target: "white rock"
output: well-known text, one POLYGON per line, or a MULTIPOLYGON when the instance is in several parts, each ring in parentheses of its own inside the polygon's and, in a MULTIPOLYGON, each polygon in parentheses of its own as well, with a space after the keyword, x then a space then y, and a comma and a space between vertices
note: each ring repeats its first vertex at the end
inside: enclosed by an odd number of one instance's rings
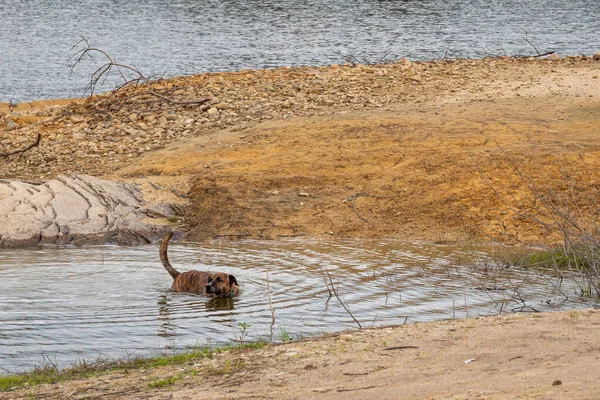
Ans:
POLYGON ((11 131, 17 128, 18 126, 18 124, 11 120, 10 120, 6 123, 6 127, 8 131, 11 131))

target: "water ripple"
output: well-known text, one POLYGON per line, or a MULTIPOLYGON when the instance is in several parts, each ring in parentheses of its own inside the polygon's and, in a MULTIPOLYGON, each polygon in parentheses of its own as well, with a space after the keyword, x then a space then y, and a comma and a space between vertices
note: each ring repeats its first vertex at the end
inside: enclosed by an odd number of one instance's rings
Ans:
MULTIPOLYGON (((181 271, 192 269, 217 270, 234 274, 242 286, 242 295, 233 299, 211 299, 201 296, 169 292, 171 279, 160 263, 156 246, 121 247, 103 246, 82 248, 60 247, 3 250, 0 268, 0 371, 20 371, 38 365, 45 357, 66 367, 79 358, 92 360, 99 356, 121 357, 126 354, 149 355, 169 349, 180 349, 199 344, 226 344, 239 338, 241 323, 248 325, 246 341, 267 337, 276 340, 287 334, 293 336, 312 335, 355 327, 354 322, 335 297, 330 297, 323 275, 328 273, 339 295, 356 318, 365 326, 432 320, 455 317, 461 318, 498 313, 501 306, 506 310, 520 303, 511 296, 510 285, 499 275, 490 283, 470 267, 481 254, 447 246, 387 241, 291 241, 267 241, 215 242, 207 245, 177 244, 170 245, 170 261, 181 271), (276 321, 273 327, 266 285, 267 271, 276 321), (493 285, 506 287, 500 291, 479 290, 493 285)), ((523 286, 528 302, 543 311, 584 306, 575 302, 564 303, 546 278, 515 273, 509 278, 525 282, 523 286)), ((562 291, 575 291, 575 286, 563 283, 562 291)))

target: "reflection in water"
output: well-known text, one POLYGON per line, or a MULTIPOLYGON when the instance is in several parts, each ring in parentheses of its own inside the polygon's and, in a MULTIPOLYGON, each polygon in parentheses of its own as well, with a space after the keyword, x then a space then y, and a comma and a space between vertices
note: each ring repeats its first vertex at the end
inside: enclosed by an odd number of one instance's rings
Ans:
POLYGON ((151 355, 166 348, 181 349, 196 345, 226 345, 240 337, 240 327, 245 326, 245 341, 267 338, 283 340, 289 337, 314 335, 357 327, 348 312, 330 292, 333 287, 346 307, 364 327, 453 318, 466 318, 519 310, 548 311, 589 306, 573 300, 578 289, 566 280, 560 285, 552 278, 506 270, 473 271, 473 262, 484 255, 447 246, 386 241, 242 241, 237 243, 215 242, 205 246, 172 244, 170 258, 178 270, 217 270, 236 275, 243 292, 239 297, 220 299, 169 291, 172 280, 160 263, 156 246, 67 248, 3 249, 0 267, 0 371, 20 371, 40 363, 43 355, 65 367, 78 358, 93 359, 101 355, 112 358, 128 355, 151 355))
POLYGON ((211 313, 211 311, 231 311, 235 309, 235 298, 216 298, 184 293, 168 292, 160 295, 157 303, 159 307, 159 315, 158 319, 161 323, 157 331, 157 336, 167 338, 176 336, 177 326, 174 324, 181 315, 189 314, 204 315, 209 318, 213 315, 218 316, 222 322, 223 313, 211 313), (172 301, 173 297, 185 300, 178 302, 172 301))
POLYGON ((227 297, 229 298, 210 298, 206 303, 206 309, 210 311, 210 310, 215 311, 230 311, 234 309, 235 298, 227 297))

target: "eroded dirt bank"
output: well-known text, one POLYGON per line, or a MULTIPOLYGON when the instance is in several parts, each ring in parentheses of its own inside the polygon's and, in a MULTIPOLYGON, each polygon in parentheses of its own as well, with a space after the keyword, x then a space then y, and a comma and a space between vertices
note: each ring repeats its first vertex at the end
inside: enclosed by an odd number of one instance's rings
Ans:
POLYGON ((295 235, 330 237, 385 237, 441 241, 486 240, 489 231, 511 240, 544 238, 548 233, 513 213, 485 183, 480 171, 501 191, 515 201, 515 208, 526 211, 535 208, 523 181, 512 168, 516 162, 536 180, 565 187, 572 178, 584 211, 592 207, 594 194, 598 191, 599 147, 596 138, 600 124, 600 59, 576 57, 561 59, 447 61, 412 63, 405 60, 390 65, 281 68, 273 70, 207 74, 161 82, 164 92, 177 99, 212 99, 202 106, 180 107, 144 98, 115 107, 86 108, 82 103, 47 107, 20 105, 11 111, 5 104, 0 140, 4 150, 24 147, 40 132, 42 144, 21 155, 0 159, 2 176, 25 179, 53 178, 58 174, 84 173, 136 183, 144 188, 144 195, 155 199, 174 194, 188 202, 187 226, 191 228, 188 238, 198 240, 217 236, 267 238, 295 235))
POLYGON ((344 332, 333 336, 267 347, 259 350, 239 350, 195 360, 187 365, 157 368, 145 371, 117 371, 98 377, 21 390, 12 393, 0 394, 0 398, 13 399, 45 398, 62 399, 222 399, 280 399, 544 399, 595 399, 600 391, 597 373, 600 362, 600 351, 597 338, 600 325, 600 311, 589 310, 554 313, 505 315, 471 320, 454 320, 369 330, 344 332), (166 388, 149 388, 157 380, 172 381, 166 388))

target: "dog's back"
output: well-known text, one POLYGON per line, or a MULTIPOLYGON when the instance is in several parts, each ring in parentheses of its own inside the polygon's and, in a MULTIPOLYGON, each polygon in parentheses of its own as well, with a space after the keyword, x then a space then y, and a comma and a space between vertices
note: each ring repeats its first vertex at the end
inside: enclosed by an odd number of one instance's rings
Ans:
POLYGON ((172 231, 164 237, 161 243, 159 252, 161 261, 164 267, 174 279, 171 289, 176 292, 185 292, 197 294, 205 294, 218 297, 228 297, 238 295, 240 290, 236 279, 233 275, 222 273, 215 273, 199 271, 194 270, 181 273, 174 269, 170 263, 167 256, 168 244, 173 235, 172 231))

